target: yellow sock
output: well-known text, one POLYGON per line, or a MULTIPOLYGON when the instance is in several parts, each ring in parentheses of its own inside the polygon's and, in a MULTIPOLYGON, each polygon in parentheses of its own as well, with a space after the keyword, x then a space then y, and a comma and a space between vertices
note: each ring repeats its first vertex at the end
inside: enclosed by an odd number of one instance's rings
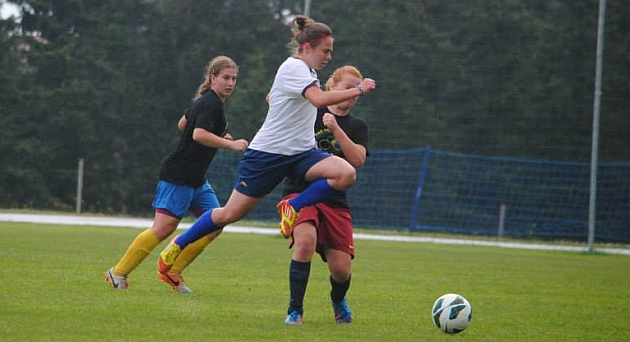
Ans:
POLYGON ((176 260, 169 273, 180 273, 194 261, 194 260, 205 248, 214 238, 206 235, 185 247, 179 255, 176 260))
POLYGON ((151 252, 160 242, 149 228, 138 235, 134 240, 120 260, 119 260, 114 269, 114 275, 119 276, 127 275, 135 269, 151 252))

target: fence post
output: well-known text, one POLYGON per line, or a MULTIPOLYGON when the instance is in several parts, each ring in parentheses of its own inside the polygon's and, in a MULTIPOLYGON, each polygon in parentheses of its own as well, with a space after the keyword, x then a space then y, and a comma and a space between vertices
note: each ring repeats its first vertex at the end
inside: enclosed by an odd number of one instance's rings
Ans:
POLYGON ((506 211, 507 208, 505 204, 501 204, 500 207, 499 217, 498 230, 498 239, 500 240, 503 238, 504 234, 504 225, 505 221, 506 211))
POLYGON ((81 213, 82 195, 83 186, 84 166, 84 159, 80 158, 78 162, 78 166, 77 187, 77 194, 76 199, 77 197, 76 206, 76 212, 77 214, 81 213))
POLYGON ((423 157, 422 165, 419 178, 418 185, 416 192, 409 225, 409 230, 415 230, 416 220, 419 211, 422 192, 425 182, 428 171, 429 164, 431 151, 431 147, 425 147, 425 153, 423 157))

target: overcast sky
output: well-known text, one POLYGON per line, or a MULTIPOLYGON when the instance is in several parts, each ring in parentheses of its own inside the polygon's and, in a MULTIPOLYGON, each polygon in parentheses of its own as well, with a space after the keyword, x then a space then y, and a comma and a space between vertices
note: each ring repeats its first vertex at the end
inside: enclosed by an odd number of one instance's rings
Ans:
POLYGON ((18 11, 16 6, 2 2, 1 4, 0 2, 0 18, 5 19, 13 15, 14 16, 18 16, 18 11))

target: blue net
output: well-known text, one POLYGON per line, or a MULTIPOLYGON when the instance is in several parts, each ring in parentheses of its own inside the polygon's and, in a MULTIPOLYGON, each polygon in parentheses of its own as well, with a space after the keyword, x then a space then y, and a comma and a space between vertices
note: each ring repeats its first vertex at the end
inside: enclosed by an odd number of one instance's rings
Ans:
MULTIPOLYGON (((590 182, 590 162, 564 162, 529 159, 481 156, 420 148, 402 150, 373 150, 364 167, 358 170, 358 181, 348 194, 353 213, 355 227, 383 229, 442 232, 464 234, 497 235, 499 226, 500 208, 504 206, 503 236, 586 240, 588 233, 590 182)), ((598 172, 596 237, 598 241, 630 242, 630 162, 599 162, 598 172)), ((213 163, 208 178, 224 204, 233 188, 239 156, 235 153, 221 152, 213 163)), ((276 222, 275 204, 279 201, 281 188, 277 187, 247 218, 251 220, 276 222)))

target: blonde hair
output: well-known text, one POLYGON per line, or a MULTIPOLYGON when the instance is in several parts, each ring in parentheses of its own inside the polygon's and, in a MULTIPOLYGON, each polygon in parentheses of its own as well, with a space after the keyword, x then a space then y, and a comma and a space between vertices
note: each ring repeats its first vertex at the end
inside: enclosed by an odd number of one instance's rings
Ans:
POLYGON ((320 39, 330 36, 332 36, 332 31, 329 26, 323 23, 317 22, 307 16, 299 15, 294 18, 291 28, 293 35, 291 40, 287 45, 289 52, 293 55, 295 55, 301 51, 304 44, 308 44, 312 47, 317 47, 320 43, 320 39))
POLYGON ((329 90, 336 84, 340 82, 345 75, 350 75, 358 78, 362 80, 363 77, 359 70, 355 67, 350 65, 346 65, 338 68, 332 73, 328 79, 325 84, 325 90, 329 90))
POLYGON ((210 61, 205 70, 204 75, 204 81, 200 85, 193 99, 195 101, 204 95, 211 86, 211 75, 218 76, 223 69, 232 68, 238 69, 237 64, 230 58, 226 56, 220 56, 216 57, 210 61))

